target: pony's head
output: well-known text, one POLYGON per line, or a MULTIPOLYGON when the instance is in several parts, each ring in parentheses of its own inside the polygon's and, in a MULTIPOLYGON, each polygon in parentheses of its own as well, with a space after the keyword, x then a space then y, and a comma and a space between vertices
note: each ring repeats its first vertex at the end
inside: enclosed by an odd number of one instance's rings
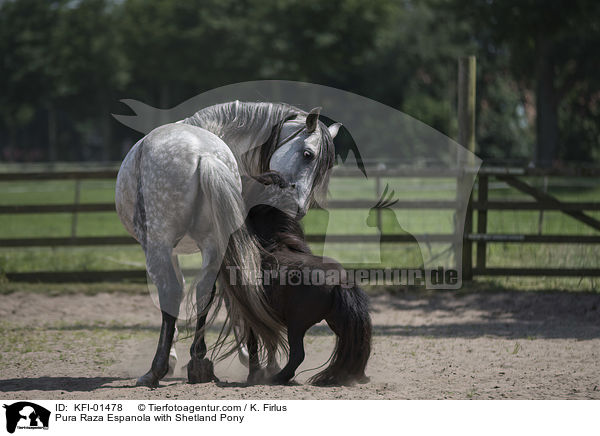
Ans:
POLYGON ((297 219, 303 217, 313 202, 318 201, 326 194, 330 170, 334 164, 335 156, 335 150, 333 140, 342 124, 336 123, 328 127, 319 120, 320 108, 315 108, 306 115, 291 116, 281 121, 278 125, 274 127, 270 137, 261 150, 263 166, 262 171, 276 171, 288 182, 293 191, 296 204, 297 219))
POLYGON ((368 217, 366 222, 367 226, 372 227, 379 227, 377 216, 377 211, 386 209, 391 210, 391 207, 398 202, 398 199, 393 200, 394 195, 396 191, 393 190, 388 194, 389 185, 386 184, 386 186, 378 202, 370 209, 368 217))

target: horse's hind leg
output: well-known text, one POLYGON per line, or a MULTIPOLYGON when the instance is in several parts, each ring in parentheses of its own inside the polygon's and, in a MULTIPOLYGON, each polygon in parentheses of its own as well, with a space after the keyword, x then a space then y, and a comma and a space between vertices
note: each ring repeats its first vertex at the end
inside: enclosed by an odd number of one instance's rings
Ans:
POLYGON ((136 381, 138 386, 157 387, 160 380, 167 374, 169 367, 169 356, 176 328, 176 324, 182 293, 182 289, 172 262, 172 248, 168 245, 149 244, 146 248, 146 257, 147 269, 151 279, 158 288, 159 301, 162 314, 162 324, 157 349, 150 370, 136 381))
POLYGON ((218 265, 219 258, 216 250, 212 244, 206 244, 202 254, 203 258, 202 267, 196 288, 196 299, 197 321, 194 339, 190 349, 190 361, 187 366, 188 370, 188 383, 204 383, 218 380, 214 373, 213 363, 206 358, 207 348, 204 336, 204 331, 208 313, 210 307, 214 298, 216 289, 215 284, 216 278, 218 274, 218 265))
POLYGON ((190 348, 190 354, 191 358, 187 366, 188 372, 188 382, 193 384, 196 383, 204 383, 218 380, 214 373, 214 367, 212 362, 206 358, 207 351, 207 347, 204 336, 204 329, 206 322, 208 309, 211 304, 215 294, 216 288, 214 284, 209 300, 205 307, 205 312, 198 315, 195 334, 193 342, 190 348))
MULTIPOLYGON (((166 376, 171 376, 175 371, 178 359, 176 351, 176 344, 178 340, 178 330, 176 325, 172 344, 169 355, 169 368, 166 376)), ((177 255, 172 255, 171 260, 177 276, 180 285, 182 290, 186 289, 185 288, 185 280, 178 261, 177 255)))

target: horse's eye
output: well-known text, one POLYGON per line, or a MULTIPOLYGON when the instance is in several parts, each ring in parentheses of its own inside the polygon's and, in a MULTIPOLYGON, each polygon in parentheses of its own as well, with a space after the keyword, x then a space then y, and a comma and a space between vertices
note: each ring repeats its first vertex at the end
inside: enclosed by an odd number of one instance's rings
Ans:
POLYGON ((304 158, 308 159, 312 159, 314 157, 314 153, 313 152, 309 150, 305 150, 303 153, 304 158))

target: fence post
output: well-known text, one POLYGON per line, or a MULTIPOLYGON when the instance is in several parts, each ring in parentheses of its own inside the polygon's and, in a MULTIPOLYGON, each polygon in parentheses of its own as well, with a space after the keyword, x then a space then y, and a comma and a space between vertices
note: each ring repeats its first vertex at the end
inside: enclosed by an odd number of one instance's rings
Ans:
MULTIPOLYGON (((381 184, 381 179, 379 175, 376 175, 376 201, 378 201, 382 193, 381 184)), ((382 220, 381 209, 377 207, 376 211, 377 217, 377 226, 380 232, 383 233, 382 224, 382 220)))
MULTIPOLYGON (((487 216, 488 186, 489 180, 487 175, 478 175, 478 202, 480 206, 485 205, 484 208, 479 209, 478 213, 477 228, 477 234, 485 234, 487 231, 487 216)), ((485 241, 477 241, 477 250, 476 267, 479 272, 483 272, 486 266, 486 245, 485 241)))
MULTIPOLYGON (((75 184, 74 206, 78 206, 80 202, 81 181, 80 179, 76 179, 75 184)), ((71 233, 71 237, 75 239, 77 232, 77 226, 78 216, 77 211, 72 212, 71 233)))
MULTIPOLYGON (((476 76, 476 58, 472 56, 459 58, 458 67, 458 143, 473 154, 475 150, 475 98, 476 76)), ((468 189, 470 193, 473 182, 473 176, 465 172, 465 168, 472 166, 471 154, 459 150, 457 163, 459 172, 457 179, 457 208, 456 231, 457 237, 462 233, 462 246, 461 267, 463 280, 472 280, 472 244, 467 237, 472 231, 473 221, 472 217, 471 194, 469 196, 466 205, 460 201, 459 194, 468 189), (466 207, 464 228, 461 228, 458 218, 460 211, 466 207)))
MULTIPOLYGON (((540 235, 542 234, 544 215, 544 211, 543 209, 539 211, 538 222, 538 234, 540 235)), ((543 178, 543 192, 547 194, 548 184, 548 177, 546 174, 543 178)))

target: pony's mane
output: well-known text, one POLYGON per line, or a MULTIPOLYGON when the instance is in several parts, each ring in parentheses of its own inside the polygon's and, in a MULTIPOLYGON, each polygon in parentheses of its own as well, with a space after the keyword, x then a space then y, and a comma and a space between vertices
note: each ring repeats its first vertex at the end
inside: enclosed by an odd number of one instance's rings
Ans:
POLYGON ((270 254, 277 250, 286 249, 290 251, 304 253, 312 253, 306 241, 304 233, 298 221, 281 210, 271 206, 265 205, 259 205, 253 207, 249 212, 246 222, 250 230, 258 240, 263 249, 270 254))

